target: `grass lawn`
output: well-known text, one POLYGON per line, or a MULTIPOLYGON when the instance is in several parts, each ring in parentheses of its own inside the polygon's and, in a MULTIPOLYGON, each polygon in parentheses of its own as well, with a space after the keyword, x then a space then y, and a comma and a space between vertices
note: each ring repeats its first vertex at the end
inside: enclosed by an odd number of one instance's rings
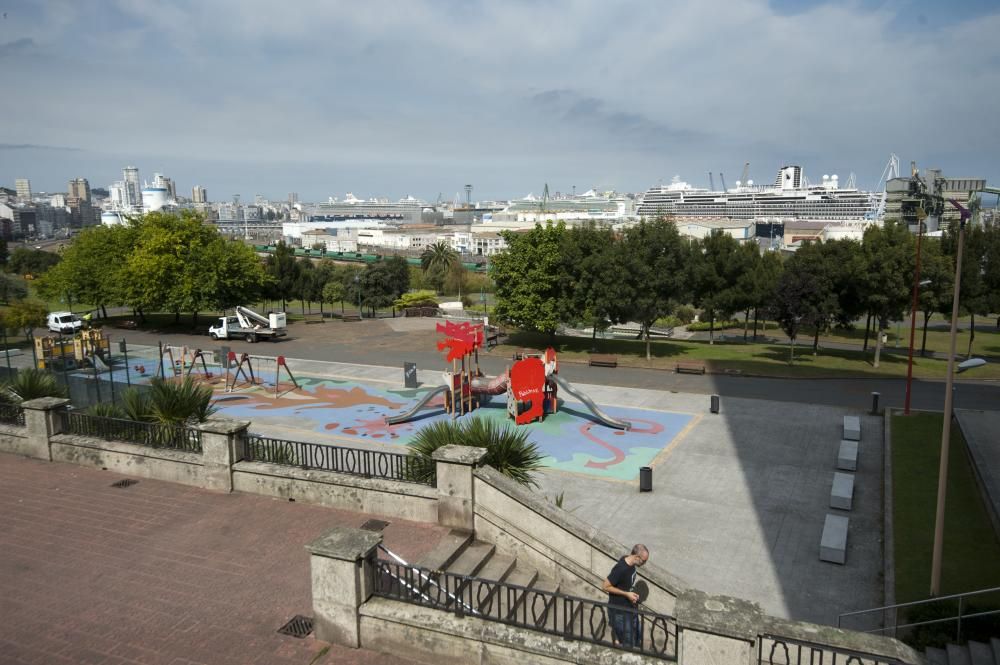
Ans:
MULTIPOLYGON (((895 415, 892 419, 893 521, 896 603, 925 599, 929 594, 942 420, 942 414, 922 413, 909 416, 895 415)), ((976 484, 961 429, 955 423, 951 431, 941 585, 941 596, 1000 586, 1000 547, 976 484)), ((954 641, 955 624, 950 622, 916 629, 908 640, 919 646, 954 641)), ((958 605, 951 600, 912 609, 906 620, 917 621, 955 616, 958 605)), ((978 638, 993 634, 1000 628, 1000 620, 995 615, 963 623, 963 632, 978 638)), ((1000 608, 1000 594, 979 597, 968 603, 964 612, 1000 608)))
MULTIPOLYGON (((618 354, 620 366, 627 366, 672 369, 677 361, 703 361, 711 372, 739 372, 758 375, 782 377, 906 377, 907 358, 901 355, 883 354, 879 369, 872 368, 870 356, 856 350, 821 349, 817 355, 812 354, 811 345, 795 345, 795 365, 788 365, 789 349, 788 344, 746 344, 741 341, 708 343, 701 341, 655 340, 651 346, 652 360, 646 361, 644 341, 599 339, 594 342, 589 338, 557 336, 555 348, 563 361, 587 362, 592 346, 599 353, 618 354)), ((508 355, 520 348, 546 348, 549 344, 548 336, 535 333, 518 332, 511 335, 494 353, 508 355)), ((914 374, 915 378, 945 378, 946 361, 926 358, 914 358, 914 374)), ((1000 363, 991 363, 975 371, 975 379, 1000 378, 1000 363)))
MULTIPOLYGON (((1000 331, 992 327, 996 318, 982 319, 980 316, 977 320, 977 328, 972 348, 973 355, 1000 357, 1000 331), (990 330, 984 330, 979 326, 989 324, 990 330)), ((861 329, 849 330, 835 330, 820 337, 821 346, 824 342, 836 342, 862 344, 864 339, 863 324, 861 329)), ((947 353, 949 346, 950 333, 948 329, 936 328, 928 328, 926 350, 947 353)), ((956 342, 957 353, 964 356, 968 350, 969 338, 968 322, 966 327, 958 331, 956 342)), ((909 346, 909 330, 908 323, 904 323, 899 332, 898 348, 905 349, 909 346)), ((918 357, 922 339, 922 332, 919 319, 914 341, 915 357, 918 357)), ((887 330, 888 341, 885 346, 889 348, 896 348, 896 327, 887 330)), ((874 336, 869 341, 869 353, 874 351, 874 336)))

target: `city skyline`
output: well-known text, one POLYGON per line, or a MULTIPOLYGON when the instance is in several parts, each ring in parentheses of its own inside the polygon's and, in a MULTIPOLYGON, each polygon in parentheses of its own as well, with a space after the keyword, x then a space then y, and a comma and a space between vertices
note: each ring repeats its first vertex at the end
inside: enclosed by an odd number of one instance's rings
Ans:
POLYGON ((733 186, 747 160, 756 183, 770 183, 780 165, 799 164, 814 183, 824 174, 856 175, 859 188, 875 189, 890 152, 898 154, 907 173, 909 161, 953 175, 1000 180, 992 112, 999 98, 1000 12, 993 3, 977 0, 941 5, 928 2, 747 2, 724 2, 719 12, 673 2, 638 2, 606 6, 583 2, 511 3, 300 3, 277 10, 271 2, 193 3, 5 2, 0 29, 0 53, 10 93, 0 100, 0 185, 29 178, 35 191, 64 191, 67 181, 84 176, 93 187, 107 188, 133 163, 147 179, 156 171, 170 175, 184 194, 201 184, 215 201, 261 193, 276 201, 296 191, 305 202, 345 195, 452 199, 472 182, 474 199, 518 198, 533 192, 597 188, 639 193, 676 175, 697 186, 708 186, 708 171, 733 186))

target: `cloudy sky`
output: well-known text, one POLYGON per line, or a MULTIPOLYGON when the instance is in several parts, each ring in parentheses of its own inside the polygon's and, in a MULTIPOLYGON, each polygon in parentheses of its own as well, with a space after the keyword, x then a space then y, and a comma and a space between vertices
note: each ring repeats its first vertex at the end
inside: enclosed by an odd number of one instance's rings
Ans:
POLYGON ((507 198, 540 192, 546 182, 553 192, 596 188, 638 192, 674 176, 707 187, 709 170, 733 185, 748 160, 752 179, 770 182, 781 164, 800 163, 814 183, 825 173, 857 174, 859 186, 874 189, 891 152, 899 155, 905 173, 911 160, 954 176, 983 176, 1000 185, 1000 4, 996 0, 815 2, 802 0, 626 1, 320 0, 0 0, 0 185, 12 187, 15 177, 29 177, 35 190, 64 191, 69 178, 84 176, 96 187, 121 179, 121 167, 134 163, 146 179, 156 170, 174 178, 181 192, 203 184, 212 200, 259 193, 279 199, 296 190, 305 201, 354 195, 451 199, 470 182, 476 198, 507 198))

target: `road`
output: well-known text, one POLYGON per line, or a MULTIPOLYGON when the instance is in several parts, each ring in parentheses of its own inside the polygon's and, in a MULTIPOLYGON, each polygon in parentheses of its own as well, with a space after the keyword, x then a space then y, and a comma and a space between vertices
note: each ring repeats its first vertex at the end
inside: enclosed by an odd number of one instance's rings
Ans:
MULTIPOLYGON (((238 353, 247 352, 259 355, 283 355, 290 358, 399 367, 402 382, 402 362, 415 362, 420 369, 446 368, 442 356, 436 349, 437 335, 432 328, 436 319, 379 319, 348 323, 335 320, 322 324, 292 323, 289 328, 289 336, 278 341, 249 344, 243 341, 213 341, 205 335, 169 334, 111 329, 107 330, 114 341, 125 338, 129 344, 155 345, 159 342, 212 350, 225 344, 238 353)), ((631 388, 643 388, 727 397, 752 398, 868 409, 871 404, 871 392, 880 392, 881 406, 903 408, 905 380, 901 378, 871 379, 795 379, 724 375, 681 375, 665 370, 624 367, 595 369, 584 364, 562 362, 559 374, 568 381, 631 388)), ((955 383, 954 408, 1000 410, 1000 381, 963 379, 955 383)), ((916 409, 942 410, 945 383, 938 380, 913 380, 911 406, 916 409)), ((510 357, 495 350, 480 354, 480 366, 486 374, 499 374, 510 365, 510 357)), ((205 319, 202 327, 207 331, 210 321, 205 319)))

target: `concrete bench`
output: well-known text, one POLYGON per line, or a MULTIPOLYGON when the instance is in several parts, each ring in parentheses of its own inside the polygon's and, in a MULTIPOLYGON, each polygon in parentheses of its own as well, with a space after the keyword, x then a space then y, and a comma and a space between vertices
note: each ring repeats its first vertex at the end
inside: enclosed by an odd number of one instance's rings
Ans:
POLYGON ((675 372, 678 373, 705 374, 706 368, 704 363, 692 362, 677 362, 675 366, 675 372))
POLYGON ((861 431, 860 418, 857 416, 843 416, 843 439, 855 441, 861 441, 861 431))
POLYGON ((589 354, 589 365, 592 366, 616 368, 618 364, 617 355, 601 354, 589 354))
POLYGON ((835 472, 834 475, 830 498, 830 507, 850 511, 852 507, 854 484, 854 474, 835 472))
POLYGON ((846 549, 849 521, 848 517, 839 515, 827 514, 825 519, 824 528, 822 533, 820 549, 820 560, 844 565, 846 559, 846 549))
POLYGON ((839 447, 837 462, 837 468, 846 471, 857 471, 858 449, 858 441, 842 440, 839 447))

